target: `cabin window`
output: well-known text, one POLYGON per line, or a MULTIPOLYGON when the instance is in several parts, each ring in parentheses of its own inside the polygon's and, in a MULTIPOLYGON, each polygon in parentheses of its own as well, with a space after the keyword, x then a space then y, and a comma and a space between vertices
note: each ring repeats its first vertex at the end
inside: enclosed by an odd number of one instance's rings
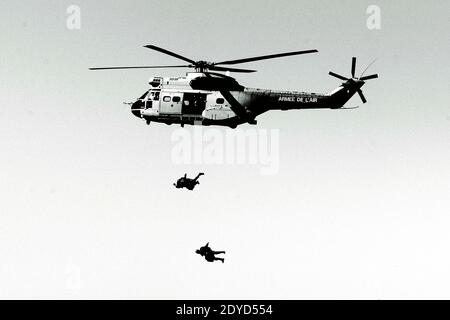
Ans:
POLYGON ((216 103, 219 104, 223 104, 224 103, 224 99, 222 98, 217 98, 216 103))
POLYGON ((163 99, 164 102, 170 102, 171 101, 171 97, 169 96, 164 96, 163 99))
POLYGON ((181 100, 182 99, 178 96, 174 96, 172 99, 173 102, 175 103, 179 103, 181 100))

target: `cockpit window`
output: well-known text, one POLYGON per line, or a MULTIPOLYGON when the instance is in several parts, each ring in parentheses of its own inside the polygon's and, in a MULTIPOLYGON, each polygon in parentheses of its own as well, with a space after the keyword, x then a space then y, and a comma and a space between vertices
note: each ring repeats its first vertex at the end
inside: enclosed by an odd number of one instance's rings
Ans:
POLYGON ((176 103, 180 102, 181 100, 182 99, 178 96, 174 96, 172 99, 173 102, 176 103))
POLYGON ((224 99, 222 98, 217 98, 216 103, 219 104, 223 104, 224 103, 224 99))
POLYGON ((164 102, 170 102, 171 101, 171 97, 169 96, 164 96, 163 99, 164 102))
POLYGON ((148 93, 148 91, 144 93, 138 100, 144 100, 148 93))

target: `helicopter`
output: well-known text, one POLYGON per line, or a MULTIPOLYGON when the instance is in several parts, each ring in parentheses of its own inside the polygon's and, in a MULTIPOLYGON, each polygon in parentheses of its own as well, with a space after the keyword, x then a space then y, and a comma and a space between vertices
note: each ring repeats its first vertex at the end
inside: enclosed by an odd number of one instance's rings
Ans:
POLYGON ((230 72, 239 73, 253 73, 257 70, 228 67, 238 64, 297 55, 317 53, 316 49, 289 52, 217 62, 210 62, 203 60, 196 61, 165 49, 152 45, 143 46, 145 47, 190 63, 182 65, 149 66, 107 67, 96 67, 89 70, 111 70, 167 68, 193 68, 196 72, 188 72, 186 76, 176 77, 152 77, 149 81, 150 88, 135 101, 130 103, 132 114, 145 121, 148 125, 152 122, 171 124, 208 126, 213 125, 224 126, 235 128, 239 125, 246 124, 257 125, 256 117, 271 110, 314 109, 353 109, 344 107, 345 103, 357 92, 363 103, 367 102, 361 88, 367 80, 378 78, 377 74, 364 76, 365 70, 359 77, 355 77, 356 67, 356 57, 352 57, 351 72, 351 77, 346 77, 330 71, 329 75, 344 81, 339 87, 327 94, 322 94, 294 91, 285 91, 247 88, 242 85, 234 78, 230 76, 230 72))

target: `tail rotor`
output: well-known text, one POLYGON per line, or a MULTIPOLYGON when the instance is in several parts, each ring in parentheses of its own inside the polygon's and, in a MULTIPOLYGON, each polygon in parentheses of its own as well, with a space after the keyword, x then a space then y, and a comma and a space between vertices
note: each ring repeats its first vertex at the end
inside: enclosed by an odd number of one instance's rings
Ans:
POLYGON ((374 61, 366 68, 359 78, 356 78, 355 74, 356 70, 356 57, 352 57, 351 73, 351 77, 349 78, 343 76, 336 73, 330 71, 329 74, 330 75, 341 80, 345 81, 344 86, 348 86, 358 84, 360 85, 356 91, 361 99, 363 103, 366 103, 367 101, 361 89, 362 85, 364 85, 365 81, 378 78, 378 74, 367 75, 369 76, 363 76, 364 73, 368 68, 374 61))

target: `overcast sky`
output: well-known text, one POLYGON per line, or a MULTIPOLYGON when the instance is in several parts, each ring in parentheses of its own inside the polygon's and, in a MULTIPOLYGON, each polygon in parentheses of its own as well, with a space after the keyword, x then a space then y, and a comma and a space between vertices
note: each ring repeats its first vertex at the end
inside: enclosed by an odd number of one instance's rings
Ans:
POLYGON ((273 299, 348 298, 450 298, 450 178, 449 1, 153 1, 27 1, 2 1, 0 5, 0 147, 0 298, 273 299), (179 127, 153 123, 149 127, 133 116, 122 102, 136 99, 147 89, 149 76, 182 76, 187 70, 88 71, 89 66, 124 65, 179 64, 178 60, 141 47, 149 43, 160 46, 194 59, 216 61, 295 50, 318 49, 318 54, 251 63, 240 66, 259 70, 254 75, 234 75, 244 86, 328 93, 341 83, 326 74, 331 70, 348 77, 352 56, 358 56, 358 73, 377 57, 368 73, 379 73, 380 79, 368 81, 363 90, 368 102, 365 106, 355 96, 346 106, 362 105, 354 111, 310 110, 266 113, 258 118, 258 129, 279 129, 279 174, 262 176, 258 165, 177 165, 171 160, 172 134, 179 127), (227 250, 225 263, 209 264, 193 251, 208 241, 216 250, 227 250), (176 190, 171 184, 186 172, 193 176, 200 171, 206 172, 195 192, 176 190), (369 30, 366 25, 368 5, 378 5, 381 10, 381 30, 369 30), (69 30, 66 26, 70 4, 81 8, 81 30, 69 30))

